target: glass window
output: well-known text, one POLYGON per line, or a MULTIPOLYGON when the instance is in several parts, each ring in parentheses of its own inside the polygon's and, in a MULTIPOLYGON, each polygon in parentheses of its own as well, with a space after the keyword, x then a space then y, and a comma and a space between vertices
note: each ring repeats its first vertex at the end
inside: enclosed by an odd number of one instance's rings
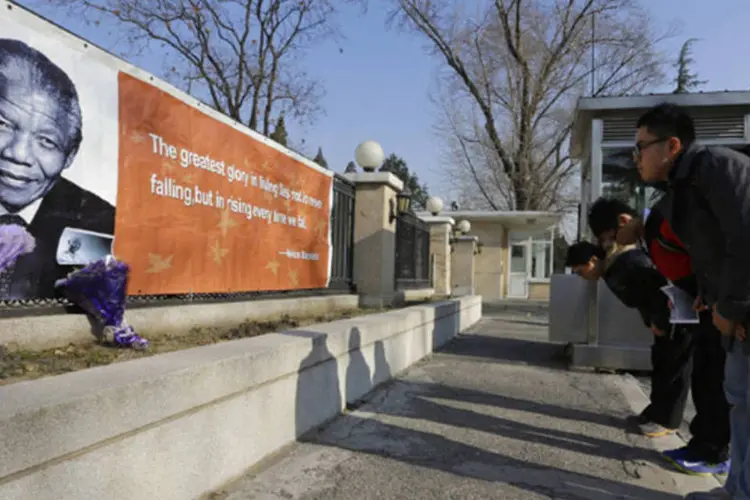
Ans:
POLYGON ((532 256, 531 277, 537 279, 546 279, 550 278, 552 271, 552 254, 551 256, 552 244, 549 242, 539 242, 537 241, 532 243, 532 256))
POLYGON ((515 273, 527 273, 526 264, 526 250, 527 246, 524 244, 519 244, 511 246, 511 255, 510 272, 515 273))
POLYGON ((650 187, 646 187, 642 184, 634 162, 632 158, 632 148, 620 148, 614 149, 608 148, 603 150, 602 192, 602 196, 620 199, 636 210, 637 213, 642 213, 647 208, 651 208, 661 196, 660 192, 650 187))

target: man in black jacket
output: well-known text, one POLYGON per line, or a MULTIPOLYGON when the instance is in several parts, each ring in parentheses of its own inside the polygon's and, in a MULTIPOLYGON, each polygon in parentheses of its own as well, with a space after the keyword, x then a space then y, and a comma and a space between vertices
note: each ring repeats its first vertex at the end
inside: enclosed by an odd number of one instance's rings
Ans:
MULTIPOLYGON (((652 400, 663 400, 676 402, 675 415, 681 412, 690 385, 697 414, 690 424, 691 439, 686 447, 665 451, 663 455, 681 470, 693 474, 724 474, 729 469, 728 448, 730 436, 729 407, 722 390, 724 376, 725 356, 718 333, 712 323, 710 313, 706 312, 700 314, 700 324, 676 325, 671 343, 662 342, 658 352, 652 352, 652 363, 655 370, 652 376, 653 389, 660 382, 665 390, 660 394, 652 393, 652 400)), ((672 202, 666 194, 652 208, 644 226, 642 247, 658 271, 673 284, 692 296, 696 295, 696 281, 691 262, 683 243, 677 237, 662 214, 662 207, 672 202)), ((610 228, 616 225, 617 233, 633 219, 634 212, 624 203, 614 199, 597 201, 596 220, 592 225, 602 227, 598 230, 611 239, 614 232, 610 228)), ((660 343, 657 336, 654 351, 660 343)))
POLYGON ((724 387, 728 401, 731 405, 731 468, 725 489, 714 491, 713 497, 695 493, 693 498, 750 498, 750 362, 748 358, 747 325, 750 308, 750 157, 722 147, 703 147, 696 144, 693 121, 687 112, 678 106, 664 103, 651 109, 638 119, 634 154, 642 180, 649 183, 666 183, 670 202, 664 206, 663 214, 689 254, 698 282, 698 292, 695 304, 696 309, 708 308, 711 312, 714 325, 727 339, 728 350, 724 387))
POLYGON ((684 359, 689 356, 689 336, 681 329, 673 329, 669 321, 668 298, 660 289, 667 284, 666 278, 659 272, 644 251, 631 244, 620 248, 615 244, 614 239, 618 226, 629 221, 619 219, 633 217, 633 212, 627 205, 616 200, 600 199, 593 204, 588 217, 590 228, 602 247, 586 242, 580 242, 571 246, 565 263, 584 279, 597 279, 601 277, 616 297, 626 306, 638 310, 645 324, 655 334, 651 352, 652 366, 650 403, 642 413, 632 419, 645 436, 658 437, 675 432, 682 421, 689 389, 689 370, 684 359))

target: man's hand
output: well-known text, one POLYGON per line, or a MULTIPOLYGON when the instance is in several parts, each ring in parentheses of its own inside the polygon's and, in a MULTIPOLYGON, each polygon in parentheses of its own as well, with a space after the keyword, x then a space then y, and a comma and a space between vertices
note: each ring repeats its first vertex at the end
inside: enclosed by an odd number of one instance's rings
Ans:
POLYGON ((654 325, 651 325, 650 329, 655 336, 659 336, 659 337, 664 335, 664 332, 662 331, 654 325))
POLYGON ((633 217, 628 223, 617 230, 616 237, 617 243, 621 245, 628 245, 635 244, 642 235, 643 233, 643 221, 637 217, 633 217))
POLYGON ((695 298, 693 305, 693 310, 697 312, 701 312, 707 310, 708 308, 702 300, 700 296, 699 296, 695 298))
POLYGON ((740 341, 745 341, 747 337, 747 332, 745 327, 723 317, 717 310, 716 306, 714 304, 712 311, 712 317, 714 326, 724 335, 735 335, 740 341))

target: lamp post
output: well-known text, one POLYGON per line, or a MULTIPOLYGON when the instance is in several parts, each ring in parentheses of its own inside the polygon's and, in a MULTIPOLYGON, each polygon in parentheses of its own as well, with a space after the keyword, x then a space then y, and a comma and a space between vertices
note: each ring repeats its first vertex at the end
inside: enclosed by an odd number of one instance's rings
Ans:
POLYGON ((385 159, 385 154, 380 144, 375 141, 369 140, 358 145, 355 151, 355 159, 358 165, 366 172, 374 172, 382 165, 385 159))
POLYGON ((467 220, 461 220, 457 225, 457 227, 460 233, 465 235, 469 232, 471 228, 471 223, 467 220))
POLYGON ((443 201, 440 197, 432 196, 427 199, 426 204, 426 210, 434 216, 437 216, 443 209, 444 205, 443 201))
POLYGON ((389 219, 392 224, 398 217, 410 212, 411 211, 412 193, 407 189, 405 189, 396 195, 396 203, 394 204, 393 200, 390 200, 390 212, 389 219))

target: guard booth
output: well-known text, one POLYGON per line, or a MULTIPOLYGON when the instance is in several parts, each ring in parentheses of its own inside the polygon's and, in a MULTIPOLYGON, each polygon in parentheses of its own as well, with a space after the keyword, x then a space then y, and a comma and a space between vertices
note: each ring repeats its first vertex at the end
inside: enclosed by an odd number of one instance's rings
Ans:
MULTIPOLYGON (((619 197, 642 213, 657 200, 658 193, 639 184, 639 177, 632 158, 636 123, 639 116, 649 108, 665 101, 686 107, 694 118, 698 143, 709 145, 719 145, 747 151, 750 143, 750 91, 732 91, 689 94, 671 94, 615 97, 581 98, 577 106, 570 144, 570 154, 580 164, 581 194, 578 239, 590 239, 586 217, 590 204, 600 196, 619 197)), ((603 282, 589 283, 572 274, 552 275, 549 310, 549 337, 551 341, 565 342, 571 345, 573 365, 608 369, 649 370, 652 333, 644 325, 637 311, 624 307, 614 296, 603 282)))

